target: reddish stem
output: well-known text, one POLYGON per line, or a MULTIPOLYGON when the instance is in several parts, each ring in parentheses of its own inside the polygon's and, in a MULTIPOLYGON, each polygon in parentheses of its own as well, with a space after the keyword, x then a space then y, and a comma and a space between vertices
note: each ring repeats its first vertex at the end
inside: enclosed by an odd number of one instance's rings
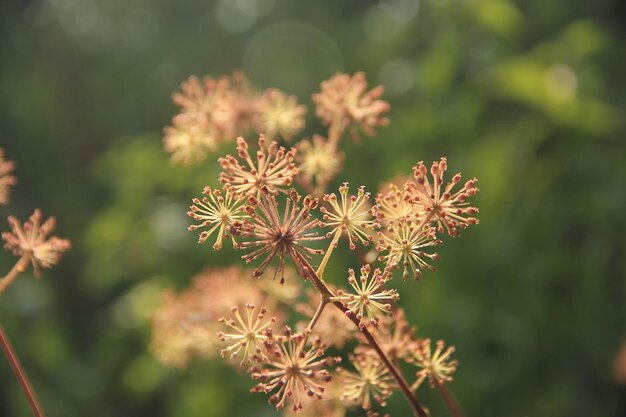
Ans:
POLYGON ((454 396, 448 389, 446 385, 442 384, 437 384, 436 386, 437 390, 446 406, 447 406, 451 413, 455 417, 465 417, 465 416, 454 396))
MULTIPOLYGON (((389 359, 385 353, 380 347, 374 337, 367 328, 361 328, 360 324, 360 320, 339 301, 335 301, 331 303, 339 309, 358 327, 360 331, 378 355, 398 384, 399 388, 407 399, 413 410, 416 417, 431 417, 426 408, 415 398, 410 389, 408 384, 398 369, 389 359)), ((296 252, 297 260, 301 265, 306 276, 324 297, 331 298, 334 296, 323 280, 320 279, 313 268, 304 257, 298 252, 296 252)))
POLYGON ((20 362, 3 328, 0 323, 0 345, 12 369, 26 396, 33 413, 37 417, 45 417, 45 415, 42 408, 30 383, 26 373, 22 367, 20 362))

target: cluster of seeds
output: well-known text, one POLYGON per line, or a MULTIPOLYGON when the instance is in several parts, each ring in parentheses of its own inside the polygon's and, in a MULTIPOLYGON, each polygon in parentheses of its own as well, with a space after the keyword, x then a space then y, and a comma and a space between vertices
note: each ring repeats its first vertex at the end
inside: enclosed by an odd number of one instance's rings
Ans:
POLYGON ((228 285, 221 278, 201 291, 222 306, 231 298, 230 316, 217 319, 216 312, 202 307, 203 298, 173 302, 155 316, 155 330, 161 338, 154 348, 157 353, 164 347, 164 334, 190 341, 199 321, 216 332, 222 346, 221 355, 239 362, 257 383, 251 391, 269 394, 269 402, 288 414, 297 413, 343 417, 349 407, 361 407, 374 417, 374 405, 384 406, 391 393, 401 390, 420 417, 427 413, 414 397, 416 389, 427 379, 431 387, 440 387, 451 380, 458 363, 450 358, 454 349, 438 341, 432 352, 430 339, 416 338, 403 310, 394 306, 401 296, 393 286, 394 275, 418 279, 424 271, 435 271, 434 262, 440 258, 435 249, 446 235, 454 237, 469 226, 478 223, 478 210, 467 201, 478 192, 475 178, 463 183, 459 172, 446 181, 447 158, 433 162, 429 171, 420 160, 413 169, 414 174, 385 183, 374 197, 363 185, 351 191, 348 182, 341 183, 336 194, 327 190, 340 171, 345 156, 338 151, 340 140, 346 133, 359 140, 361 132, 374 137, 377 128, 387 124, 388 103, 380 99, 383 89, 379 86, 368 90, 364 74, 339 74, 322 83, 321 91, 313 96, 317 115, 328 130, 326 136, 314 135, 312 140, 303 139, 288 150, 274 138, 293 139, 304 126, 304 111, 294 99, 276 90, 268 90, 260 99, 241 75, 238 79, 205 80, 204 85, 193 77, 183 85, 183 93, 173 97, 183 110, 174 119, 175 125, 188 123, 224 139, 250 127, 261 133, 256 144, 238 136, 235 153, 219 158, 221 190, 207 185, 201 198, 194 198, 188 214, 195 222, 188 229, 199 232, 199 244, 211 238, 214 250, 221 250, 224 239, 232 239, 234 249, 243 251, 242 260, 255 266, 251 271, 231 271, 228 285), (352 267, 342 279, 346 286, 335 287, 325 279, 326 267, 342 242, 360 258, 358 273, 352 267), (341 358, 324 354, 327 345, 341 349, 350 341, 357 341, 345 368, 334 368, 341 358), (275 281, 275 288, 288 288, 280 302, 266 289, 252 294, 248 289, 275 281), (405 380, 397 366, 401 361, 417 367, 412 384, 405 380), (291 323, 289 309, 305 316, 293 331, 286 323, 291 323), (176 327, 164 320, 167 311, 178 320, 176 327), (180 314, 186 303, 195 314, 180 314), (306 191, 304 197, 293 188, 297 184, 306 191), (246 281, 246 273, 254 278, 269 277, 261 280, 246 281), (308 281, 307 292, 302 284, 308 281))

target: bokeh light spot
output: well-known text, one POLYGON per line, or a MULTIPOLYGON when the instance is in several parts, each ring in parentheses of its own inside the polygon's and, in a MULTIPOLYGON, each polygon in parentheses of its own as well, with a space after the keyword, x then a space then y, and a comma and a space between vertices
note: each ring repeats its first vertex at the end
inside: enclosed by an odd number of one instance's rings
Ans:
POLYGON ((561 63, 557 63, 548 68, 546 74, 546 88, 551 97, 560 102, 569 101, 575 97, 577 89, 577 79, 576 75, 570 66, 561 63))
POLYGON ((258 32, 251 40, 245 50, 243 61, 243 70, 256 82, 262 85, 275 87, 291 93, 305 96, 311 93, 319 84, 320 80, 327 78, 343 68, 343 61, 341 53, 335 42, 324 32, 311 24, 294 21, 287 21, 270 25, 258 32))

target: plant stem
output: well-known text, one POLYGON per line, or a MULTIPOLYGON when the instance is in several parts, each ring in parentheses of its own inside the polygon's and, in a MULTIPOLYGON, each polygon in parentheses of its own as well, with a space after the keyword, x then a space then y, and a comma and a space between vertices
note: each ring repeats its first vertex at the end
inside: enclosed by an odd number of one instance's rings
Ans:
POLYGON ((465 417, 465 415, 460 407, 459 403, 456 400, 454 396, 447 387, 446 385, 442 384, 437 384, 436 386, 437 390, 441 397, 444 403, 450 411, 454 417, 465 417))
POLYGON ((328 303, 328 299, 324 296, 322 296, 320 303, 315 313, 306 329, 306 331, 311 331, 319 319, 324 309, 328 303))
POLYGON ((338 228, 326 252, 324 257, 321 262, 316 272, 317 276, 321 278, 323 277, 323 273, 327 263, 334 249, 337 245, 337 243, 342 233, 342 229, 338 228))
MULTIPOLYGON (((339 301, 334 301, 331 303, 341 310, 359 329, 368 342, 376 352, 395 380, 411 406, 416 417, 431 417, 426 408, 413 396, 408 384, 400 372, 389 359, 386 354, 380 347, 374 337, 367 328, 360 328, 360 320, 339 301)), ((301 264, 303 272, 307 275, 305 278, 309 279, 312 283, 320 292, 322 297, 333 298, 333 294, 323 280, 322 281, 303 255, 296 251, 297 260, 301 264)))
POLYGON ((333 121, 329 127, 328 142, 332 144, 336 148, 341 137, 345 129, 342 125, 341 117, 336 117, 333 121))
POLYGON ((6 276, 0 279, 0 294, 2 294, 11 283, 18 277, 20 273, 24 272, 27 266, 28 262, 28 256, 25 255, 20 258, 13 267, 6 275, 6 276))
POLYGON ((26 396, 35 417, 45 417, 45 415, 42 408, 30 383, 26 373, 22 367, 20 362, 1 324, 0 325, 0 345, 17 379, 21 386, 23 391, 26 396))

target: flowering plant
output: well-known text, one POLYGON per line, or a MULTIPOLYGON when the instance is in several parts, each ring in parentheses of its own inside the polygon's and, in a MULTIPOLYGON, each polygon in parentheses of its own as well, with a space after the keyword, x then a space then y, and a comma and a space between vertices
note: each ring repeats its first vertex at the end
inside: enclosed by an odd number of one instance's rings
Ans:
POLYGON ((279 90, 256 91, 240 72, 230 77, 187 80, 174 100, 182 109, 165 131, 164 148, 172 154, 172 163, 192 163, 202 160, 221 143, 236 139, 236 154, 219 158, 221 186, 207 185, 201 198, 195 198, 187 214, 195 221, 188 230, 199 231, 199 243, 212 242, 213 250, 222 250, 224 240, 231 240, 234 249, 243 252, 242 259, 255 268, 209 269, 194 280, 194 285, 179 296, 168 290, 161 308, 154 314, 153 352, 164 363, 184 368, 192 356, 211 357, 222 346, 221 355, 245 368, 256 384, 251 391, 269 394, 269 402, 289 414, 343 416, 349 407, 359 407, 376 416, 375 407, 385 407, 387 398, 398 390, 405 396, 417 417, 430 415, 426 407, 418 400, 416 391, 425 381, 439 392, 455 417, 463 415, 446 384, 451 381, 458 362, 450 357, 455 349, 429 339, 416 337, 402 309, 393 307, 401 295, 392 285, 397 276, 418 280, 424 271, 435 271, 434 262, 440 259, 435 250, 446 236, 456 237, 470 225, 478 224, 477 211, 468 201, 478 190, 475 178, 463 182, 459 172, 446 180, 447 162, 444 156, 427 167, 421 160, 413 168, 413 176, 384 184, 374 198, 363 186, 354 188, 344 181, 334 193, 328 188, 339 173, 345 156, 338 149, 344 134, 359 142, 362 134, 375 137, 378 128, 387 124, 388 103, 381 99, 383 87, 368 88, 364 74, 338 74, 321 84, 321 91, 313 96, 317 116, 327 129, 326 136, 315 135, 311 141, 304 139, 288 150, 276 140, 293 140, 304 126, 305 107, 279 90), (342 276, 343 286, 333 286, 325 270, 337 248, 345 242, 358 261, 342 276), (401 362, 414 367, 413 379, 404 378, 401 362), (241 136, 253 130, 259 137, 255 144, 241 136))
MULTIPOLYGON (((43 215, 40 209, 36 209, 29 219, 22 224, 19 220, 12 216, 8 216, 8 222, 11 228, 11 232, 2 232, 1 235, 5 249, 13 253, 19 259, 14 265, 0 280, 0 295, 32 264, 35 278, 41 277, 41 268, 51 268, 58 263, 63 253, 71 247, 69 240, 50 235, 56 226, 56 221, 53 216, 42 222, 43 215)), ((7 335, 0 324, 0 347, 3 351, 10 365, 26 396, 33 413, 37 417, 43 417, 44 413, 27 376, 7 335)), ((0 205, 9 205, 10 187, 17 183, 16 177, 12 175, 15 168, 14 162, 5 160, 4 155, 4 150, 0 148, 0 205)))

